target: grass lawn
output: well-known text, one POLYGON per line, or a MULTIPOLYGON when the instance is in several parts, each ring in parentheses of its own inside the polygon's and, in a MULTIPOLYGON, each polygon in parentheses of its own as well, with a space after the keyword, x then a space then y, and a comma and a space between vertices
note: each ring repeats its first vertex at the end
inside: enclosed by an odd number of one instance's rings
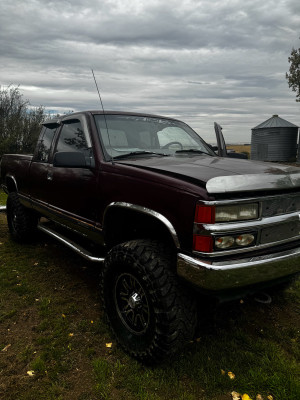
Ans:
MULTIPOLYGON (((55 400, 145 399, 152 400, 166 399, 199 400, 229 400, 234 398, 232 392, 238 392, 244 399, 285 400, 300 400, 300 346, 300 287, 299 280, 284 292, 275 294, 271 304, 260 304, 249 298, 226 304, 214 309, 208 302, 203 304, 203 310, 211 310, 210 317, 203 318, 203 323, 196 340, 186 345, 178 355, 156 367, 146 367, 129 358, 118 346, 106 325, 98 294, 98 267, 89 263, 59 244, 41 235, 37 242, 27 245, 20 245, 10 241, 4 213, 0 216, 0 400, 55 400)), ((0 204, 5 201, 5 196, 0 193, 0 204)))

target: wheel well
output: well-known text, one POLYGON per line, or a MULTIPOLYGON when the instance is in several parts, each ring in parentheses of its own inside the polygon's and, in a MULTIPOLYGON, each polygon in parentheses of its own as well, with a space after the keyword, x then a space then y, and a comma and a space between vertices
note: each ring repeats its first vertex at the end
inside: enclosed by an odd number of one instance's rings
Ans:
POLYGON ((13 177, 7 176, 5 180, 5 184, 8 192, 10 193, 11 192, 15 192, 19 191, 17 189, 17 185, 15 179, 13 177))
POLYGON ((106 244, 110 248, 115 245, 129 240, 146 238, 153 239, 163 242, 176 251, 176 247, 173 238, 169 230, 163 222, 153 216, 134 210, 125 209, 120 207, 113 207, 106 212, 104 223, 104 235, 106 244))

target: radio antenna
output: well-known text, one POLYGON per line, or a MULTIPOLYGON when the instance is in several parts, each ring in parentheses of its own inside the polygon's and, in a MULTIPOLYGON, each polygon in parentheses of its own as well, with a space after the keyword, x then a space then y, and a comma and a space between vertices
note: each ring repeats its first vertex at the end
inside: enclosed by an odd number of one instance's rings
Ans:
MULTIPOLYGON (((91 69, 95 84, 98 94, 101 106, 103 113, 105 124, 107 131, 108 140, 110 148, 112 149, 109 133, 107 121, 105 112, 102 101, 100 93, 96 79, 94 73, 93 69, 91 67, 91 69)), ((113 155, 111 155, 111 159, 113 165, 114 164, 113 155)))

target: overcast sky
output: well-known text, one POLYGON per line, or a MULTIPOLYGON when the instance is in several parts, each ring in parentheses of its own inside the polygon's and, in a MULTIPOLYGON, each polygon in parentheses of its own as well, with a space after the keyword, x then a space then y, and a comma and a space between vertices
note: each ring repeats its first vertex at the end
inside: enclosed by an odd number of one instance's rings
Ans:
POLYGON ((276 113, 300 127, 300 103, 296 103, 295 93, 290 90, 284 75, 289 69, 288 57, 293 47, 300 48, 300 0, 167 0, 62 0, 58 1, 34 0, 0 1, 0 86, 20 85, 21 94, 34 106, 44 105, 46 109, 61 113, 73 110, 99 109, 100 105, 91 71, 92 67, 99 85, 105 109, 144 112, 171 116, 181 119, 189 124, 208 142, 214 142, 213 121, 222 124, 225 138, 228 142, 249 142, 251 138, 251 129, 276 113))

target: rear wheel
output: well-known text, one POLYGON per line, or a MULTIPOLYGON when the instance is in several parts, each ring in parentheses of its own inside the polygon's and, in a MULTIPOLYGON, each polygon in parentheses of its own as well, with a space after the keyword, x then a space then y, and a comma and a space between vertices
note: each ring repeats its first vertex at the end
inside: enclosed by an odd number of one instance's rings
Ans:
POLYGON ((20 202, 19 198, 18 193, 14 192, 10 192, 8 196, 7 201, 7 220, 10 233, 13 239, 18 242, 27 242, 33 239, 36 233, 36 229, 38 221, 37 215, 32 211, 23 206, 20 202))
POLYGON ((187 294, 184 289, 179 283, 175 274, 171 269, 173 256, 168 250, 156 242, 144 240, 134 240, 114 247, 107 255, 101 277, 101 291, 104 307, 111 327, 117 339, 126 352, 143 362, 150 363, 156 362, 175 352, 186 342, 193 338, 196 324, 196 303, 191 294, 187 294))

